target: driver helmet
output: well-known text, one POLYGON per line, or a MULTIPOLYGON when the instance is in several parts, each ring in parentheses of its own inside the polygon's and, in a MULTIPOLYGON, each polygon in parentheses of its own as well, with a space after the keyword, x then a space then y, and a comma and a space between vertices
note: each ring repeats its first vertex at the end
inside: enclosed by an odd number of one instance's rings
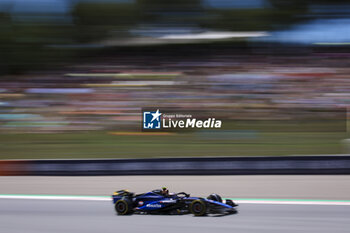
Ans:
POLYGON ((162 187, 162 194, 169 194, 169 189, 168 191, 167 187, 162 187))

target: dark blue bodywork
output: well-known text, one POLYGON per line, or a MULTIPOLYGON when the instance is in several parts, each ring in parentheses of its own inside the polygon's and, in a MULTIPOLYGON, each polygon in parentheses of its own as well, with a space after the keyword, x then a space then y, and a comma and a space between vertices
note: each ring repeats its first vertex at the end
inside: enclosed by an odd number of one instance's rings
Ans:
POLYGON ((130 203, 133 213, 153 213, 176 214, 182 214, 189 213, 189 207, 194 200, 199 200, 206 205, 207 213, 219 214, 236 213, 237 211, 235 207, 237 206, 231 201, 232 205, 217 201, 199 197, 190 197, 190 195, 183 192, 175 194, 163 195, 161 194, 161 190, 154 190, 150 192, 145 193, 136 195, 125 190, 114 192, 113 196, 113 202, 115 205, 118 200, 126 200, 130 203))

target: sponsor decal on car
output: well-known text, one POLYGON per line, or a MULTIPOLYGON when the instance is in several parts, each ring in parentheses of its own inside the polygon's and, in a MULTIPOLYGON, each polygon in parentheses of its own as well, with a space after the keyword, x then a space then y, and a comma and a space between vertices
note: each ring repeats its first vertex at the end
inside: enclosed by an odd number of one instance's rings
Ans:
POLYGON ((147 204, 146 207, 155 208, 160 208, 163 206, 159 204, 147 204))
POLYGON ((168 200, 163 200, 159 202, 161 203, 176 203, 176 200, 170 199, 168 200))

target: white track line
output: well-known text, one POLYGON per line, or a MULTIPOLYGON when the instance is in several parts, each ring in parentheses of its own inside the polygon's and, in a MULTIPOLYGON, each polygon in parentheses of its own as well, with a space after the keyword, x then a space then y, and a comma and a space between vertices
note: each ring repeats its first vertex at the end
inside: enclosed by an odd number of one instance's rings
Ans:
MULTIPOLYGON (((292 205, 337 205, 350 206, 350 201, 325 200, 268 200, 256 200, 252 199, 242 200, 235 200, 234 198, 230 199, 239 204, 269 204, 292 205)), ((16 195, 6 194, 0 195, 0 199, 21 199, 44 200, 64 200, 87 201, 112 201, 112 198, 107 196, 80 196, 58 195, 16 195)))
POLYGON ((304 200, 296 201, 287 201, 263 200, 265 201, 257 200, 238 200, 234 202, 236 202, 239 204, 271 204, 290 205, 343 205, 350 206, 350 202, 342 201, 302 201, 304 200))
POLYGON ((90 196, 92 197, 86 196, 62 196, 46 195, 48 196, 42 195, 37 195, 39 196, 33 195, 0 195, 0 199, 26 199, 45 200, 72 200, 91 201, 112 201, 112 198, 110 197, 98 197, 90 196))

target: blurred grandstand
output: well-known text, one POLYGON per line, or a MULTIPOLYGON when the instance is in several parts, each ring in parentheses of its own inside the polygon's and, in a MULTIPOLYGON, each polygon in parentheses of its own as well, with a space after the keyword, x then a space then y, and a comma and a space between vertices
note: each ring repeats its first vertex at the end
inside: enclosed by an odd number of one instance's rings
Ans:
MULTIPOLYGON (((203 140, 217 140, 210 154, 237 155, 245 149, 235 151, 235 144, 263 144, 264 153, 260 147, 246 154, 331 153, 341 153, 340 140, 349 137, 346 133, 346 111, 350 103, 349 57, 350 53, 348 28, 341 26, 347 19, 346 13, 350 7, 346 1, 263 1, 198 1, 140 1, 27 1, 9 1, 0 3, 1 53, 0 101, 0 132, 3 143, 15 143, 15 138, 8 139, 9 134, 99 133, 113 135, 141 135, 141 108, 175 109, 179 111, 194 112, 202 116, 210 116, 227 121, 223 132, 199 133, 200 137, 191 141, 199 143, 203 140), (277 131, 282 132, 319 132, 318 136, 310 135, 304 141, 311 147, 293 151, 283 145, 296 142, 301 134, 284 134, 285 140, 280 146, 274 147, 283 136, 269 136, 260 133, 277 131), (327 149, 309 149, 317 143, 327 145, 327 149), (229 148, 220 150, 220 143, 232 144, 229 148), (330 27, 330 23, 341 29, 342 34, 330 27), (322 29, 329 30, 331 36, 321 33, 322 29), (324 123, 323 119, 337 121, 324 123), (265 142, 259 138, 268 138, 265 142), (289 121, 294 123, 288 126, 289 121)), ((197 144, 185 155, 198 155, 203 152, 197 144)), ((114 147, 102 156, 120 155, 126 151, 114 152, 114 147)), ((13 151, 9 148, 3 151, 2 157, 10 158, 13 151)), ((42 153, 57 155, 52 147, 42 153)), ((179 144, 186 143, 187 139, 176 139, 179 144)), ((148 152, 142 151, 138 154, 145 157, 148 152)), ((164 149, 157 152, 157 156, 164 154, 164 149)), ((145 142, 135 140, 136 146, 145 142)), ((70 148, 60 151, 65 154, 70 148)), ((22 144, 27 141, 18 139, 22 144)), ((170 143, 170 139, 162 144, 170 143)), ((99 150, 104 150, 102 144, 99 150)))

